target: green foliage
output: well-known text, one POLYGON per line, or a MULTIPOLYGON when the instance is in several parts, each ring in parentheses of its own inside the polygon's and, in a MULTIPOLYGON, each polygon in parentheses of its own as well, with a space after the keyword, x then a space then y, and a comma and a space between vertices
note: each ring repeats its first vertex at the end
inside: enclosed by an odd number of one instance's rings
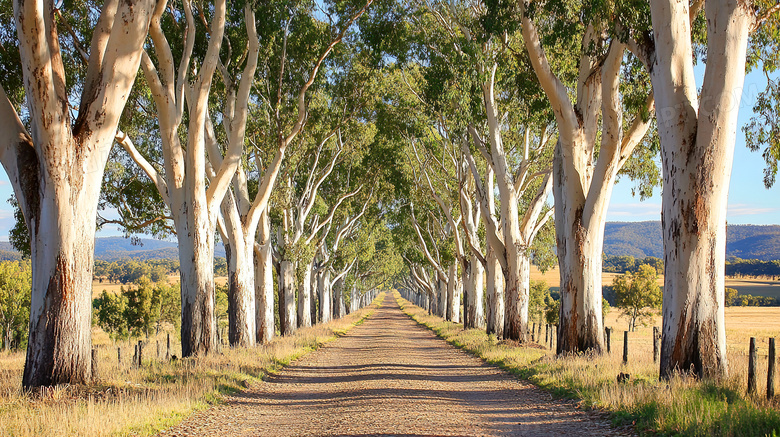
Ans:
MULTIPOLYGON (((751 89, 749 93, 743 93, 743 99, 747 97, 753 97, 753 114, 749 122, 742 127, 747 147, 753 151, 761 151, 766 164, 764 172, 764 184, 768 188, 775 184, 780 156, 780 118, 777 110, 780 99, 780 84, 777 80, 777 72, 780 63, 780 19, 776 11, 763 21, 750 36, 749 42, 746 68, 748 72, 760 70, 766 79, 766 87, 754 95, 755 90, 751 89)), ((752 4, 757 16, 761 16, 768 10, 774 7, 775 3, 768 0, 757 0, 752 4)))
POLYGON ((737 290, 732 288, 726 287, 724 292, 725 298, 725 306, 731 306, 733 305, 735 300, 738 296, 738 292, 737 290))
POLYGON ((215 315, 217 323, 217 326, 220 332, 226 328, 228 324, 228 297, 229 285, 227 284, 223 285, 215 284, 215 315))
POLYGON ((31 294, 31 266, 29 261, 2 261, 0 265, 0 331, 2 344, 5 349, 20 349, 24 347, 27 341, 31 294))
POLYGON ((727 259, 725 267, 725 274, 728 276, 743 277, 768 277, 775 278, 780 276, 780 260, 767 261, 757 260, 745 260, 736 257, 727 259))
POLYGON ((93 275, 100 281, 107 280, 111 282, 116 282, 124 284, 137 283, 144 278, 148 278, 152 282, 156 283, 167 280, 167 276, 178 271, 178 261, 166 259, 153 259, 141 261, 127 259, 111 262, 100 260, 95 260, 93 275))
POLYGON ((130 337, 149 336, 152 329, 161 330, 163 323, 172 324, 175 330, 180 325, 181 303, 180 289, 178 285, 172 285, 166 282, 153 283, 147 278, 143 276, 136 286, 122 287, 119 293, 109 293, 104 290, 99 297, 93 300, 94 318, 95 322, 115 340, 130 337))
POLYGON ((15 222, 13 227, 9 231, 9 241, 14 249, 15 249, 21 253, 24 258, 29 258, 31 254, 30 239, 29 231, 26 225, 23 214, 14 195, 7 201, 12 207, 14 211, 14 218, 15 222))
POLYGON ((552 296, 548 294, 545 298, 545 308, 544 312, 545 322, 548 324, 557 324, 559 320, 560 304, 560 300, 555 300, 552 296))
POLYGON ((618 273, 637 272, 641 266, 648 265, 654 268, 658 274, 663 274, 663 260, 655 257, 646 257, 643 259, 637 259, 632 256, 618 256, 604 255, 602 263, 602 268, 604 272, 618 273))
POLYGON ((102 329, 114 340, 124 339, 129 337, 130 332, 126 316, 128 300, 124 293, 114 294, 103 290, 100 296, 93 300, 93 311, 94 309, 93 321, 102 329))
POLYGON ((529 321, 537 321, 541 322, 546 316, 546 312, 548 308, 547 298, 551 295, 549 293, 549 288, 546 282, 541 280, 537 281, 535 280, 530 282, 529 297, 529 321))
POLYGON ((645 319, 649 319, 661 307, 662 297, 660 288, 657 284, 658 274, 654 267, 642 264, 636 272, 630 272, 615 278, 612 285, 616 296, 616 307, 622 309, 622 314, 629 318, 629 331, 635 330, 637 323, 643 323, 645 319))

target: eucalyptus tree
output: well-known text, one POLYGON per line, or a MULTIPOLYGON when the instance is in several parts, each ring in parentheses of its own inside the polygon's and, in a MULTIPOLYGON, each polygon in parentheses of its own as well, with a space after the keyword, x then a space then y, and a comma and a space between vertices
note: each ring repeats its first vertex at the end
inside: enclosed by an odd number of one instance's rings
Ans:
MULTIPOLYGON (((274 54, 263 59, 261 77, 257 78, 245 71, 240 78, 233 76, 225 64, 221 64, 220 73, 225 84, 227 97, 219 118, 222 132, 211 135, 214 140, 209 155, 213 166, 221 160, 221 151, 229 149, 232 142, 244 142, 247 123, 246 103, 249 99, 249 88, 254 83, 260 95, 257 101, 262 103, 253 112, 261 121, 252 124, 259 131, 251 135, 250 142, 259 149, 267 145, 269 161, 265 166, 258 149, 251 152, 258 173, 257 191, 251 201, 247 173, 240 166, 233 179, 232 190, 228 192, 222 204, 222 215, 229 254, 229 332, 231 344, 250 345, 256 340, 266 344, 274 334, 273 304, 273 280, 271 268, 270 223, 266 210, 288 146, 303 129, 309 110, 305 104, 306 92, 314 85, 320 69, 324 68, 328 58, 342 41, 352 25, 365 11, 372 2, 366 2, 362 7, 338 17, 339 24, 323 30, 311 9, 296 10, 294 16, 287 17, 287 4, 266 4, 263 10, 263 40, 268 44, 261 49, 264 54, 274 54), (323 39, 330 40, 319 53, 306 45, 303 51, 299 41, 323 39), (261 233, 261 242, 256 241, 259 224, 261 233), (217 138, 224 138, 225 144, 219 146, 217 138)), ((259 47, 254 47, 255 58, 259 47)))
POLYGON ((503 19, 516 13, 518 18, 509 20, 508 29, 521 28, 523 45, 536 77, 554 114, 558 133, 553 160, 553 190, 555 201, 555 218, 561 289, 560 325, 558 331, 558 353, 592 350, 599 353, 603 350, 604 338, 601 304, 601 258, 605 217, 613 185, 620 171, 644 137, 651 123, 648 114, 653 106, 653 98, 641 76, 620 81, 636 60, 626 56, 626 46, 616 35, 618 30, 611 4, 595 6, 586 2, 523 2, 507 9, 494 8, 489 15, 491 25, 501 28, 503 19), (639 99, 624 98, 629 94, 644 96, 639 99), (628 120, 623 119, 623 113, 631 114, 628 120))
POLYGON ((770 70, 777 46, 778 6, 772 2, 750 3, 734 0, 679 2, 661 0, 650 3, 651 30, 646 21, 634 26, 628 42, 649 72, 657 102, 656 114, 663 164, 662 224, 663 228, 665 277, 662 309, 663 325, 660 373, 663 378, 670 378, 675 371, 691 371, 697 376, 719 378, 727 375, 724 299, 725 232, 728 189, 736 134, 737 118, 749 50, 752 64, 765 57, 770 70), (701 88, 697 88, 694 75, 694 55, 699 49, 706 54, 706 67, 701 88), (704 20, 698 17, 703 7, 704 20))
MULTIPOLYGON (((323 62, 351 25, 370 6, 370 1, 344 18, 341 29, 330 28, 312 33, 311 29, 319 26, 310 7, 284 21, 284 14, 270 6, 271 11, 263 9, 262 25, 264 46, 260 46, 257 22, 252 4, 246 4, 241 11, 221 12, 217 7, 211 23, 195 23, 187 4, 184 9, 185 23, 167 25, 166 31, 173 33, 184 27, 186 36, 178 71, 178 78, 174 81, 173 55, 160 25, 158 40, 152 34, 161 71, 170 77, 160 80, 151 59, 142 65, 158 109, 165 108, 174 116, 160 118, 163 174, 150 163, 126 135, 118 134, 117 139, 128 153, 156 184, 171 209, 178 236, 182 268, 182 334, 188 339, 184 354, 207 352, 213 348, 213 281, 208 264, 213 257, 213 237, 218 221, 222 220, 230 256, 229 319, 229 336, 232 345, 254 345, 256 334, 255 293, 260 295, 261 341, 270 339, 273 333, 269 300, 268 252, 255 247, 255 231, 269 229, 260 223, 287 148, 304 126, 308 114, 306 94, 323 62), (247 120, 250 112, 262 99, 253 94, 261 49, 263 53, 263 73, 269 77, 268 63, 279 61, 278 74, 264 81, 266 85, 279 81, 276 96, 265 96, 275 120, 266 133, 276 142, 273 157, 262 171, 254 199, 250 200, 246 176, 241 166, 246 140, 247 120), (187 85, 189 64, 192 54, 203 47, 195 44, 196 26, 201 26, 209 38, 199 78, 212 77, 218 71, 221 88, 218 109, 210 110, 208 100, 217 98, 201 85, 198 95, 187 85), (294 68, 287 65, 287 47, 291 22, 301 29, 300 39, 318 39, 325 33, 328 41, 320 53, 307 62, 305 54, 292 51, 303 61, 294 68), (188 150, 196 150, 196 160, 191 153, 184 153, 175 132, 184 121, 184 100, 188 103, 188 150), (257 269, 263 279, 261 290, 254 290, 254 252, 260 256, 257 269), (282 79, 293 72, 296 91, 288 92, 282 79), (240 53, 233 53, 231 40, 238 46, 243 43, 247 48, 240 53), (202 208, 194 208, 193 197, 202 197, 202 208), (267 55, 275 50, 282 52, 277 58, 267 55), (245 29, 245 37, 235 37, 241 28, 245 29), (227 41, 227 49, 220 51, 222 40, 227 41), (198 232, 188 231, 194 224, 198 232), (230 35, 225 36, 225 22, 230 35)), ((258 168, 263 165, 254 154, 258 168)))
POLYGON ((0 160, 10 180, 30 234, 32 269, 33 274, 28 348, 22 384, 26 387, 87 382, 91 377, 91 288, 97 208, 102 178, 115 130, 137 71, 153 10, 165 6, 151 1, 107 2, 84 18, 76 30, 62 17, 70 12, 68 8, 58 9, 53 2, 27 2, 13 1, 13 20, 4 24, 3 43, 13 41, 12 33, 15 28, 18 58, 4 51, 3 58, 12 62, 4 67, 16 73, 13 78, 4 78, 0 91, 0 131, 3 139, 0 160), (82 71, 71 67, 82 64, 79 57, 86 59, 87 65, 82 71), (87 51, 81 46, 81 37, 90 42, 87 51), (27 108, 20 112, 22 100, 27 108))
POLYGON ((346 200, 361 191, 364 186, 353 187, 339 195, 330 206, 325 206, 318 194, 324 182, 334 173, 334 169, 345 160, 345 156, 351 154, 352 141, 344 142, 347 119, 337 115, 334 128, 323 122, 316 130, 312 128, 313 122, 309 124, 310 132, 300 138, 302 144, 301 151, 308 148, 308 152, 301 153, 297 160, 291 160, 284 172, 282 186, 282 199, 279 205, 281 218, 276 251, 280 260, 279 265, 280 326, 283 335, 291 334, 299 326, 311 326, 311 284, 312 264, 315 254, 315 247, 311 244, 321 230, 331 223, 339 206, 346 200), (320 214, 313 214, 316 205, 325 218, 320 222, 320 214), (296 313, 296 288, 298 292, 297 309, 296 313), (310 142, 307 148, 305 142, 310 142))
MULTIPOLYGON (((208 105, 214 75, 220 62, 220 54, 227 24, 227 3, 223 0, 218 0, 209 6, 211 21, 207 22, 200 5, 183 2, 181 10, 166 14, 167 8, 158 8, 155 12, 150 30, 154 58, 145 51, 141 66, 158 114, 159 140, 164 162, 160 171, 151 164, 123 132, 116 133, 116 139, 137 164, 146 172, 170 208, 176 232, 179 250, 182 304, 182 356, 206 354, 216 350, 216 336, 213 269, 214 237, 219 207, 240 162, 242 143, 233 143, 226 153, 227 157, 218 168, 210 168, 213 173, 208 185, 206 179, 207 161, 206 157, 208 105), (182 46, 172 46, 169 42, 183 38, 182 46), (173 48, 182 50, 177 63, 173 48), (208 40, 205 44, 196 44, 196 37, 208 40), (179 134, 180 129, 186 125, 186 136, 179 134), (196 22, 196 16, 204 21, 196 22)), ((252 45, 258 43, 251 4, 244 7, 246 29, 252 45)), ((247 60, 245 73, 253 71, 253 58, 247 60)))

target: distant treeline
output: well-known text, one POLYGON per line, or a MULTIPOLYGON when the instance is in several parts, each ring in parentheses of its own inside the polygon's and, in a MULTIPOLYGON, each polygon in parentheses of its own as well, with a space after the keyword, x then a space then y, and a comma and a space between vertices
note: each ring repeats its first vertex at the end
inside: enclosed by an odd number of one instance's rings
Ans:
POLYGON ((659 258, 650 256, 643 258, 636 258, 632 256, 616 256, 604 255, 603 260, 603 265, 602 269, 604 272, 619 273, 637 272, 642 265, 649 265, 655 268, 659 274, 663 274, 663 260, 659 258))
MULTIPOLYGON (((142 278, 146 278, 155 283, 166 280, 169 275, 178 273, 179 269, 179 261, 174 259, 146 259, 142 260, 125 258, 117 261, 110 262, 102 260, 95 260, 93 277, 101 282, 105 281, 117 283, 128 284, 132 283, 137 284, 142 278)), ((214 261, 214 272, 216 276, 227 276, 227 263, 225 258, 217 257, 214 261)))
POLYGON ((725 306, 780 306, 780 302, 777 298, 764 296, 753 296, 749 294, 738 294, 738 290, 731 288, 725 288, 725 306))
POLYGON ((740 277, 758 277, 767 278, 773 280, 780 278, 780 261, 776 260, 770 261, 764 261, 753 259, 747 260, 733 257, 726 260, 725 273, 727 276, 740 277))
MULTIPOLYGON (((735 277, 750 277, 765 278, 773 280, 780 280, 780 261, 776 260, 770 261, 764 261, 756 259, 751 259, 747 260, 734 257, 730 257, 725 264, 725 275, 735 277)), ((656 268, 659 274, 663 274, 663 260, 659 258, 650 256, 643 258, 636 258, 632 256, 617 256, 605 255, 603 258, 603 272, 619 273, 636 272, 641 265, 650 265, 656 268)))

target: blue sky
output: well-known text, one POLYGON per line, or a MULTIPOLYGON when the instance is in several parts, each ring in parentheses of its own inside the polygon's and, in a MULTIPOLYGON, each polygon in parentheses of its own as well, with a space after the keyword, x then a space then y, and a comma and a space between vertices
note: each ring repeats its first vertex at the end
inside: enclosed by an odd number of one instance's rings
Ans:
MULTIPOLYGON (((738 130, 729 196, 727 219, 730 224, 780 224, 780 182, 770 189, 766 189, 763 184, 763 171, 765 164, 760 152, 750 152, 745 145, 742 129, 738 130)), ((655 190, 654 196, 644 201, 631 195, 632 181, 625 179, 615 185, 607 216, 607 221, 637 221, 660 220, 661 200, 660 189, 655 190)), ((749 121, 756 94, 765 88, 766 80, 761 72, 747 75, 739 111, 739 123, 740 127, 749 121)), ((0 166, 0 241, 7 241, 9 231, 14 225, 13 211, 6 201, 11 197, 12 191, 8 178, 4 170, 0 166)), ((100 236, 123 235, 114 225, 99 232, 100 236)), ((697 81, 700 87, 703 74, 703 64, 696 67, 697 81)))
MULTIPOLYGON (((752 108, 757 94, 765 88, 766 80, 762 72, 753 72, 746 76, 739 112, 739 127, 736 137, 735 152, 729 194, 727 221, 731 224, 780 224, 780 181, 772 189, 766 189, 763 182, 765 163, 760 152, 752 152, 745 146, 744 135, 741 130, 741 126, 747 123, 753 114, 752 108)), ((661 202, 660 189, 655 189, 653 197, 641 202, 630 194, 633 182, 625 178, 615 186, 607 217, 607 221, 637 221, 660 220, 661 202)), ((700 88, 703 76, 704 66, 700 64, 695 68, 698 87, 700 88)))

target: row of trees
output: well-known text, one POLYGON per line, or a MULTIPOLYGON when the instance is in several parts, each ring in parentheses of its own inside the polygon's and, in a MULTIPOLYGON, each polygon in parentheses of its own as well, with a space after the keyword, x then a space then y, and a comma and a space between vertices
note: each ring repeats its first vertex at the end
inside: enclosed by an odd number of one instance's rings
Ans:
MULTIPOLYGON (((214 251, 216 237, 226 244, 228 281, 227 310, 229 341, 235 347, 269 342, 276 332, 274 308, 278 308, 281 334, 338 316, 367 302, 362 296, 386 282, 399 266, 385 206, 392 203, 391 168, 376 141, 377 105, 381 103, 382 27, 388 24, 382 8, 368 14, 373 1, 230 3, 223 0, 202 3, 135 0, 123 3, 111 0, 63 5, 13 2, 13 16, 2 14, 0 101, 1 161, 11 181, 29 238, 32 278, 29 342, 23 380, 25 386, 86 382, 91 377, 90 324, 95 230, 102 225, 120 225, 128 232, 177 237, 179 250, 181 340, 183 356, 216 352, 217 328, 214 251)), ((99 307, 127 322, 113 331, 148 329, 149 319, 131 314, 136 306, 160 305, 161 288, 150 283, 99 298, 99 307)), ((147 273, 141 264, 126 272, 114 272, 109 265, 97 268, 118 281, 147 273)), ((162 276, 157 265, 148 274, 162 276)))
MULTIPOLYGON (((403 286, 425 297, 424 304, 450 320, 458 321, 458 301, 463 283, 466 327, 484 327, 479 318, 482 292, 488 301, 486 331, 523 341, 528 330, 529 260, 546 267, 543 247, 546 219, 553 214, 557 260, 560 270, 558 353, 603 352, 602 255, 606 211, 615 180, 622 175, 633 179, 642 198, 663 180, 662 220, 665 259, 618 268, 632 273, 615 286, 627 290, 652 284, 651 301, 632 304, 631 320, 642 319, 641 309, 663 304, 661 377, 681 370, 705 377, 720 377, 727 373, 724 318, 725 212, 740 96, 746 70, 763 68, 766 73, 774 71, 777 37, 777 7, 771 3, 730 0, 648 2, 411 2, 407 10, 413 61, 402 74, 402 89, 419 108, 399 99, 398 105, 407 116, 397 130, 406 140, 407 176, 416 188, 409 194, 409 213, 419 245, 404 255, 409 269, 403 286), (703 85, 698 89, 693 72, 696 61, 706 62, 703 85), (664 272, 663 299, 649 276, 664 272), (481 267, 488 270, 486 290, 482 289, 481 267), (553 192, 554 208, 546 207, 549 190, 553 192)), ((768 184, 776 171, 777 146, 770 138, 775 126, 766 103, 776 98, 771 85, 761 96, 764 111, 757 112, 747 132, 755 148, 766 146, 768 184)))
MULTIPOLYGON (((217 234, 227 248, 229 342, 236 347, 268 342, 273 335, 277 306, 281 334, 341 315, 347 294, 351 302, 395 275, 404 259, 405 273, 395 279, 425 295, 431 310, 459 322, 463 300, 463 323, 508 338, 525 341, 531 309, 530 263, 560 266, 558 353, 604 349, 601 272, 605 214, 614 182, 622 174, 634 179, 642 196, 663 178, 664 318, 661 375, 688 368, 703 376, 725 375, 725 334, 722 317, 726 198, 740 89, 746 68, 773 69, 775 8, 758 1, 754 7, 737 0, 626 2, 389 1, 374 5, 372 0, 244 3, 147 0, 88 2, 62 5, 13 1, 13 16, 2 15, 0 63, 0 156, 26 224, 33 270, 29 342, 23 385, 34 386, 90 380, 90 316, 95 230, 116 223, 130 233, 145 232, 159 237, 174 234, 179 244, 182 355, 208 354, 216 350, 214 247, 217 234), (692 63, 706 56, 707 66, 701 92, 697 92, 692 63), (654 165, 660 151, 663 172, 654 165)), ((767 144, 774 152, 771 111, 764 111, 752 123, 753 145, 767 144)))

